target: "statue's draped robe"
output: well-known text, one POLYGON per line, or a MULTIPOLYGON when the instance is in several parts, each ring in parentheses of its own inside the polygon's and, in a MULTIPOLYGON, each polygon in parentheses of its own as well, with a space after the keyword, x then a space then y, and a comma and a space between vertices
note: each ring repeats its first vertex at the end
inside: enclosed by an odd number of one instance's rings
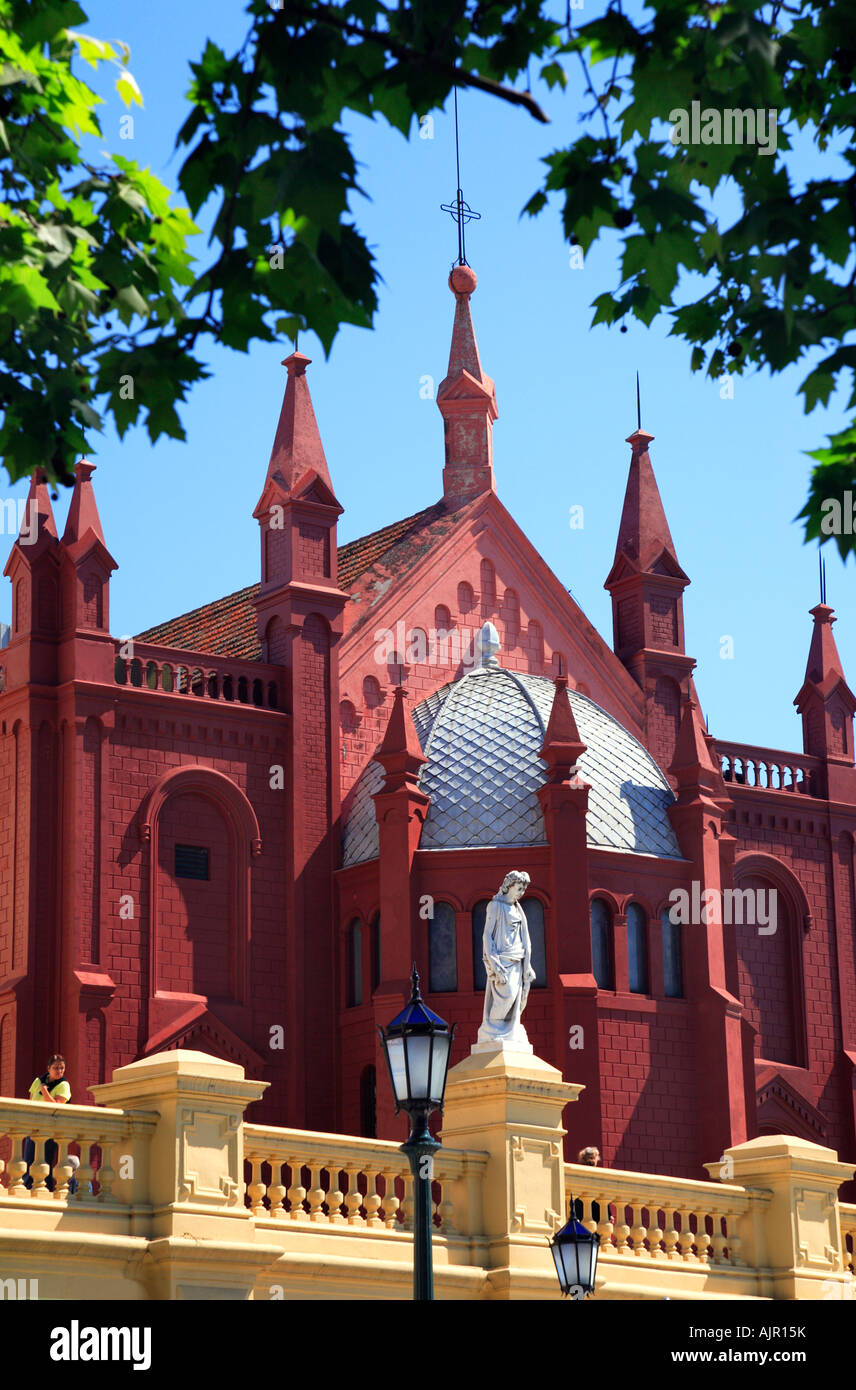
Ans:
POLYGON ((520 903, 509 903, 499 893, 488 903, 483 939, 483 956, 487 977, 483 1021, 478 1036, 479 1042, 496 1041, 528 1041, 521 1023, 521 1013, 528 998, 531 949, 526 917, 520 903), (498 977, 505 975, 506 983, 501 985, 498 977))

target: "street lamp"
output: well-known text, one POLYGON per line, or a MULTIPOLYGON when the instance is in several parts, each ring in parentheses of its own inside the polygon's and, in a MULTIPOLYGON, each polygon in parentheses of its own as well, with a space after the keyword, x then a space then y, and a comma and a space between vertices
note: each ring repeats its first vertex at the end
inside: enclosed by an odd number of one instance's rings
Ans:
POLYGON ((414 963, 411 979, 412 989, 410 1001, 385 1029, 379 1029, 395 1098, 396 1116, 403 1109, 410 1115, 411 1133, 401 1150, 407 1154, 414 1180, 414 1301, 433 1300, 432 1221, 431 1181, 433 1174, 433 1154, 442 1146, 430 1135, 427 1118, 434 1109, 442 1111, 450 1051, 456 1025, 450 1026, 426 1006, 420 995, 418 973, 414 963))
POLYGON ((575 1298, 583 1298, 594 1291, 600 1237, 595 1233, 590 1232, 575 1217, 575 1204, 571 1197, 569 1220, 555 1235, 550 1242, 550 1246, 563 1296, 572 1293, 575 1298))

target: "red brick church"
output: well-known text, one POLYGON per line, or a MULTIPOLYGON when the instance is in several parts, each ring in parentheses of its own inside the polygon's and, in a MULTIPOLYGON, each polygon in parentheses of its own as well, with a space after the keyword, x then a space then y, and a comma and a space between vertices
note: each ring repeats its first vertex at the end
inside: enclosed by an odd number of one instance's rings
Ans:
POLYGON ((796 698, 804 730, 801 753, 722 743, 707 734, 684 641, 683 594, 690 581, 676 554, 649 457, 650 433, 635 429, 614 558, 602 564, 613 603, 613 645, 602 639, 496 495, 492 461, 496 392, 480 361, 469 308, 477 277, 464 265, 450 275, 455 307, 448 371, 436 395, 446 434, 442 495, 423 510, 340 547, 340 508, 311 403, 304 354, 293 352, 267 474, 259 477, 260 582, 125 640, 110 635, 109 590, 121 538, 103 536, 88 462, 79 462, 65 533, 58 536, 43 475, 30 488, 37 529, 15 541, 5 571, 13 588, 12 636, 0 653, 0 1094, 22 1096, 47 1048, 64 1052, 77 1101, 115 1067, 162 1049, 188 1046, 236 1061, 271 1087, 251 1118, 304 1128, 402 1138, 376 1033, 401 1007, 414 959, 431 1007, 458 1026, 454 1062, 474 1043, 482 1011, 481 931, 486 904, 512 867, 532 876, 525 902, 537 976, 523 1020, 536 1053, 586 1089, 566 1114, 569 1153, 594 1142, 610 1166, 700 1177, 726 1146, 767 1131, 803 1136, 856 1161, 856 939, 854 711, 825 603, 813 608, 805 681, 796 698))

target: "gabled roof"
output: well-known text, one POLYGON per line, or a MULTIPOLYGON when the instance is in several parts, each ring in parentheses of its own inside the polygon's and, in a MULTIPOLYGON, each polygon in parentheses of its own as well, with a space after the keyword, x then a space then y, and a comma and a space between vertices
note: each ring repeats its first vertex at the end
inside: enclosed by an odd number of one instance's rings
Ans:
MULTIPOLYGON (((257 583, 136 634, 138 641, 252 661, 262 660, 253 601, 260 589, 257 583)), ((395 569, 396 557, 391 553, 404 540, 412 537, 446 512, 441 502, 338 548, 339 586, 346 592, 367 569, 381 559, 395 569)), ((401 556, 401 564, 412 564, 412 556, 401 556)))

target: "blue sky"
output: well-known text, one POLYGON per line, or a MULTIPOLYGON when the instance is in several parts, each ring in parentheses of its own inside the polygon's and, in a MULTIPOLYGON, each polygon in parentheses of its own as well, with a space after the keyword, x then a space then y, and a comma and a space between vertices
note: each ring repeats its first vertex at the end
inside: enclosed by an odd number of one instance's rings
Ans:
MULTIPOLYGON (((592 299, 615 286, 615 243, 591 251, 582 270, 571 268, 556 203, 534 220, 518 215, 541 181, 540 159, 579 132, 580 91, 576 78, 565 96, 533 87, 552 119, 549 127, 480 93, 460 96, 463 194, 483 218, 468 229, 467 254, 480 280, 472 305, 483 365, 495 380, 500 415, 494 430, 496 484, 502 500, 605 638, 611 642, 611 605, 602 585, 612 562, 629 460, 625 438, 635 425, 635 370, 641 371, 643 426, 655 434, 652 457, 679 560, 693 582, 685 595, 687 651, 697 659, 696 684, 716 736, 791 750, 801 748, 800 723, 791 703, 803 679, 811 628, 807 610, 818 600, 817 555, 793 520, 803 504, 810 462, 804 455, 844 422, 843 398, 807 417, 796 391, 805 369, 735 379, 733 400, 721 400, 719 387, 689 372, 689 348, 668 336, 668 324, 590 329, 592 299), (569 510, 583 505, 584 529, 570 529, 569 510), (720 658, 724 636, 733 638, 734 659, 720 658)), ((421 379, 445 375, 454 302, 445 282, 457 249, 454 224, 438 207, 455 195, 452 119, 439 113, 431 139, 410 138, 358 117, 349 128, 368 200, 353 206, 384 277, 374 332, 343 328, 327 361, 316 340, 302 336, 300 345, 313 359, 309 382, 334 484, 344 507, 339 539, 353 538, 435 501, 442 491, 443 425, 435 403, 420 396, 421 379)), ((108 545, 120 565, 111 586, 111 629, 129 634, 252 582, 258 575, 258 529, 251 515, 264 477, 283 392, 283 350, 259 344, 247 356, 209 345, 206 354, 213 378, 197 387, 182 413, 188 441, 151 444, 141 428, 119 441, 112 430, 93 440, 96 494, 108 545)), ((112 94, 101 110, 105 148, 134 157, 174 186, 181 160, 171 150, 185 111, 189 68, 209 36, 232 52, 243 39, 247 19, 236 3, 90 3, 88 32, 131 44, 131 66, 146 99, 131 142, 118 140, 121 103, 112 94)), ((840 615, 836 633, 846 673, 856 684, 856 620, 847 601, 853 580, 827 545, 828 598, 840 615)), ((7 620, 11 599, 6 587, 0 617, 7 620)), ((66 495, 54 507, 63 522, 66 495)))

